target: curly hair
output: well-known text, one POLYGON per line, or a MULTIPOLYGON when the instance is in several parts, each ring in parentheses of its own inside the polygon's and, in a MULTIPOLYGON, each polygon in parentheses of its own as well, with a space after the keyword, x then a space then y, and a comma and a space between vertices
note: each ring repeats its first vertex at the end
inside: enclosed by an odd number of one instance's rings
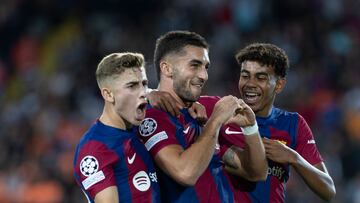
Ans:
POLYGON ((258 62, 262 65, 264 65, 274 67, 275 73, 278 77, 279 76, 283 78, 286 77, 289 67, 289 62, 288 57, 283 49, 280 48, 275 45, 267 43, 253 43, 240 50, 235 56, 235 57, 237 61, 241 68, 241 66, 242 62, 247 61, 254 61, 258 62))

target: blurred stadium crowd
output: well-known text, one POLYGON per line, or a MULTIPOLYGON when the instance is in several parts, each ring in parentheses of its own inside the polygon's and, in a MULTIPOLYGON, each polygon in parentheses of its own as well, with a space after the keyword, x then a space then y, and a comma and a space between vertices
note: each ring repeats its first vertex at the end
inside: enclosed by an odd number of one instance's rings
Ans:
MULTIPOLYGON (((318 147, 336 184, 337 192, 334 202, 360 202, 360 96, 360 0, 309 0, 297 1, 275 0, 158 0, 136 0, 128 1, 106 0, 101 1, 43 0, 0 0, 0 203, 27 202, 32 203, 85 202, 84 196, 75 184, 72 172, 73 151, 80 137, 101 112, 102 100, 96 86, 94 74, 98 61, 105 55, 112 52, 135 51, 143 53, 146 58, 150 87, 155 88, 157 83, 152 62, 152 56, 156 38, 169 30, 178 29, 195 31, 204 36, 211 44, 210 55, 212 64, 209 70, 209 80, 204 93, 210 95, 237 95, 237 84, 239 70, 234 58, 235 52, 251 42, 271 42, 285 49, 290 58, 291 66, 286 89, 277 99, 277 105, 291 111, 298 111, 305 117, 313 130, 318 147)), ((293 176, 288 184, 287 202, 323 202, 307 188, 299 177, 293 176)))

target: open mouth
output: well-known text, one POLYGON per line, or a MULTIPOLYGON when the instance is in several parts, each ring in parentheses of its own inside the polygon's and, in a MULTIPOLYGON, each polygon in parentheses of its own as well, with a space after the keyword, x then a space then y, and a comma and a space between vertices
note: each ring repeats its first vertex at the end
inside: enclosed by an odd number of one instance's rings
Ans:
POLYGON ((138 120, 140 120, 144 119, 145 115, 146 107, 147 103, 145 102, 144 102, 139 105, 138 106, 136 111, 137 115, 138 116, 136 116, 138 120))
POLYGON ((147 103, 145 102, 141 103, 138 107, 138 109, 145 110, 146 108, 147 103))
POLYGON ((259 101, 261 95, 260 93, 252 92, 245 91, 243 95, 245 103, 249 104, 253 104, 257 102, 258 101, 259 101))

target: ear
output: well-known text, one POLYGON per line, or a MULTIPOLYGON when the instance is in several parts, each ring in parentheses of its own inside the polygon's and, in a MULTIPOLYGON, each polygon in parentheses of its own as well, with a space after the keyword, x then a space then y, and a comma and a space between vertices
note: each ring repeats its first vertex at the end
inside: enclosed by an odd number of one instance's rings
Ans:
POLYGON ((275 93, 279 94, 284 88, 286 83, 286 79, 284 78, 279 78, 276 83, 275 89, 275 93))
POLYGON ((105 101, 112 103, 113 103, 115 99, 114 100, 114 96, 111 90, 110 89, 105 87, 106 88, 101 88, 101 92, 102 96, 103 97, 105 101))
POLYGON ((167 61, 162 61, 161 60, 160 65, 161 74, 165 75, 167 77, 172 77, 173 73, 173 68, 171 64, 167 61))

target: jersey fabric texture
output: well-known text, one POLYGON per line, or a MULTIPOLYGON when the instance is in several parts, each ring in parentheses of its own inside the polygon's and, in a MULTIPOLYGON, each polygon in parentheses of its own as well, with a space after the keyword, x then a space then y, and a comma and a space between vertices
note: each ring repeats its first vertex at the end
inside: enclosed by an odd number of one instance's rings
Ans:
MULTIPOLYGON (((228 175, 223 172, 223 164, 220 155, 220 149, 215 147, 212 159, 208 167, 198 180, 195 185, 187 187, 179 184, 160 170, 158 170, 158 174, 161 190, 162 202, 176 202, 193 203, 202 202, 206 203, 210 202, 214 203, 225 202, 238 202, 233 193, 228 175)), ((139 135, 150 153, 154 158, 160 150, 170 145, 179 145, 186 149, 191 146, 200 135, 201 129, 197 121, 193 119, 185 108, 181 110, 181 115, 177 118, 163 111, 153 108, 149 105, 146 113, 146 117, 139 127, 139 135)))
POLYGON ((119 202, 151 202, 153 203, 160 202, 160 191, 154 166, 150 155, 136 135, 136 129, 127 131, 105 125, 97 120, 93 126, 85 133, 77 147, 75 152, 74 165, 74 173, 76 181, 87 197, 89 202, 93 202, 96 194, 106 188, 112 186, 117 186, 119 198, 119 202))
MULTIPOLYGON (((314 138, 311 130, 303 117, 297 113, 287 111, 273 107, 271 114, 267 117, 256 117, 261 137, 265 137, 269 139, 276 140, 284 144, 298 152, 303 158, 313 165, 317 164, 323 161, 323 160, 316 146, 314 138)), ((290 165, 277 163, 270 160, 268 160, 268 175, 266 181, 262 181, 252 185, 250 182, 243 180, 244 187, 240 187, 239 193, 244 193, 239 195, 242 199, 242 202, 259 202, 263 203, 274 202, 280 203, 285 201, 285 196, 286 182, 288 181, 290 173, 290 165)), ((222 154, 233 145, 243 148, 244 146, 244 136, 241 132, 241 128, 233 124, 229 124, 221 128, 219 136, 219 142, 222 154)), ((200 103, 204 105, 207 111, 207 115, 210 116, 216 103, 221 98, 213 96, 202 96, 199 100, 200 103)))

